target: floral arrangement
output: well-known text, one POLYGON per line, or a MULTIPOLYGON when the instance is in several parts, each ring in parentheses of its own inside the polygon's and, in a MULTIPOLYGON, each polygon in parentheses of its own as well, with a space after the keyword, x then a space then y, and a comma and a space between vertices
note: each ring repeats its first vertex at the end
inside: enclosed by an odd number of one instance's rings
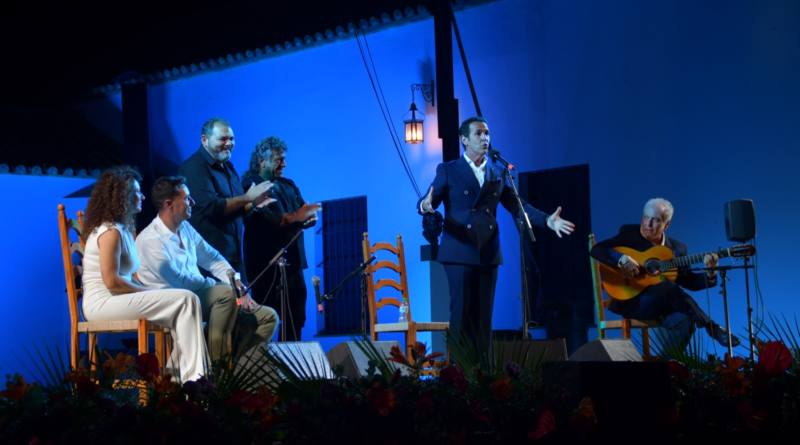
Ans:
MULTIPOLYGON (((398 347, 385 359, 369 341, 357 343, 371 360, 368 377, 324 380, 290 370, 284 358, 268 355, 269 362, 285 376, 281 381, 254 387, 243 372, 230 369, 225 363, 216 364, 209 377, 179 385, 168 375, 162 375, 153 354, 105 356, 93 371, 85 366, 69 371, 55 359, 46 364, 42 383, 28 383, 20 375, 8 376, 5 388, 0 394, 0 443, 42 444, 83 442, 144 443, 320 443, 335 440, 350 443, 515 443, 569 441, 606 437, 609 433, 597 419, 595 402, 586 396, 577 402, 542 383, 542 361, 519 357, 504 363, 495 360, 470 361, 466 355, 450 357, 454 363, 434 363, 442 355, 428 353, 424 344, 416 344, 408 358, 398 347), (405 376, 398 367, 411 370, 405 376)), ((658 358, 669 367, 674 407, 663 421, 668 427, 668 441, 704 437, 788 437, 800 431, 800 382, 797 350, 776 339, 759 343, 758 360, 752 363, 736 356, 721 359, 711 356, 686 363, 671 357, 658 358)))

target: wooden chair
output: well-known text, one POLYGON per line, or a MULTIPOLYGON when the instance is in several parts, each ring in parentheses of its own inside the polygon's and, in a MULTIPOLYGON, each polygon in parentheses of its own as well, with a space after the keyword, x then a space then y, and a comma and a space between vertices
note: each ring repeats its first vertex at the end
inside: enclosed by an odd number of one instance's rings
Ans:
MULTIPOLYGON (((624 318, 620 319, 608 320, 605 313, 606 309, 610 303, 610 298, 605 298, 601 282, 599 262, 589 255, 590 265, 592 273, 594 300, 595 319, 598 332, 598 337, 602 339, 606 338, 606 330, 613 329, 620 329, 624 339, 631 339, 631 329, 640 329, 642 334, 642 356, 648 359, 651 355, 650 342, 650 334, 649 329, 660 325, 657 321, 630 319, 624 318)), ((590 233, 588 238, 589 242, 588 245, 590 252, 596 242, 595 235, 590 233)))
POLYGON ((83 227, 83 212, 78 210, 76 219, 67 218, 64 204, 58 204, 58 222, 64 270, 70 322, 70 362, 72 369, 76 369, 79 362, 79 334, 86 334, 88 338, 88 354, 90 370, 95 371, 98 357, 94 357, 97 341, 97 334, 104 333, 138 332, 138 354, 149 352, 148 334, 153 333, 155 338, 156 355, 163 370, 169 351, 168 338, 169 330, 144 319, 132 320, 97 321, 81 321, 79 306, 79 301, 82 292, 80 276, 82 272, 81 266, 73 263, 73 255, 77 254, 82 257, 85 242, 81 236, 83 227), (69 236, 72 231, 77 237, 78 241, 73 241, 69 236))
POLYGON ((367 296, 369 311, 369 323, 372 340, 378 340, 378 333, 395 332, 404 333, 407 359, 412 360, 412 349, 416 343, 417 332, 447 331, 449 327, 449 322, 419 322, 414 320, 411 305, 407 305, 407 322, 378 323, 378 314, 384 307, 391 306, 399 308, 402 302, 409 302, 409 293, 403 243, 401 235, 396 236, 397 245, 395 246, 387 242, 378 242, 371 246, 368 236, 368 232, 364 232, 362 241, 363 257, 365 261, 380 252, 389 253, 396 257, 396 261, 378 258, 376 262, 366 267, 367 281, 367 296), (398 275, 397 279, 376 277, 376 272, 384 269, 389 269, 398 275), (388 287, 392 288, 399 292, 400 296, 377 296, 378 291, 388 287))

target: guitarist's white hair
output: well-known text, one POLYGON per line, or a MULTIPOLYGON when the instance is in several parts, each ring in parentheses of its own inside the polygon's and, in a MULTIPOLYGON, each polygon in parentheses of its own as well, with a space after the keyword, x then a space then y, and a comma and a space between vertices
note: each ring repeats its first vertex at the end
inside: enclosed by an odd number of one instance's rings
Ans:
POLYGON ((653 198, 647 201, 643 209, 643 213, 649 208, 655 208, 659 205, 665 209, 666 218, 666 222, 671 221, 674 213, 674 208, 672 204, 667 200, 663 198, 657 197, 658 198, 653 198))

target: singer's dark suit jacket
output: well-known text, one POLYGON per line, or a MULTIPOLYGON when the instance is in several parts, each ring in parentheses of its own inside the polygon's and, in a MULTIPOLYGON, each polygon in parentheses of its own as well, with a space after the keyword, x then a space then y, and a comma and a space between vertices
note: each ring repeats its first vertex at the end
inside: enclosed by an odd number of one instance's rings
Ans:
MULTIPOLYGON (((463 155, 459 159, 439 164, 433 183, 432 206, 436 208, 443 203, 445 218, 443 233, 436 260, 443 264, 448 277, 451 301, 450 331, 456 338, 462 334, 472 339, 486 341, 490 335, 497 266, 502 263, 502 259, 496 215, 498 204, 502 204, 516 218, 520 212, 511 187, 500 164, 487 160, 484 185, 480 186, 476 177, 463 155)), ((525 208, 533 224, 540 227, 546 227, 547 214, 523 202, 525 208)), ((416 205, 419 212, 421 199, 416 205)))
MULTIPOLYGON (((665 281, 648 288, 637 297, 630 300, 622 301, 612 300, 609 309, 616 313, 628 318, 655 320, 663 318, 675 312, 685 313, 693 323, 701 328, 712 322, 706 313, 680 287, 692 290, 701 290, 716 285, 716 278, 710 279, 703 273, 693 273, 687 268, 680 268, 678 272, 676 283, 665 281)), ((618 234, 614 237, 596 244, 591 251, 590 255, 603 263, 615 268, 622 254, 612 249, 616 247, 626 247, 641 251, 651 248, 653 244, 641 235, 638 224, 628 224, 621 227, 618 234)), ((675 257, 687 255, 687 248, 685 244, 673 238, 666 237, 665 246, 673 250, 675 257)))
MULTIPOLYGON (((459 159, 443 163, 438 165, 435 179, 431 185, 433 187, 432 204, 435 209, 443 202, 445 213, 445 222, 437 259, 440 263, 492 266, 502 265, 502 255, 499 242, 499 233, 496 218, 498 204, 502 204, 516 219, 519 210, 509 183, 500 164, 487 160, 484 184, 481 188, 476 177, 463 155, 459 159)), ((522 201, 533 225, 546 228, 547 214, 522 201)), ((417 204, 418 212, 421 200, 417 204)))

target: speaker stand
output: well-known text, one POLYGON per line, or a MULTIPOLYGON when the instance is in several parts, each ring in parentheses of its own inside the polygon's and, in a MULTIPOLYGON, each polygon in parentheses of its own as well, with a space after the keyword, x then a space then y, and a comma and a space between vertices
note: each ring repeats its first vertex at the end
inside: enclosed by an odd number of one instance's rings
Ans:
POLYGON ((745 256, 744 259, 744 263, 743 267, 745 275, 746 294, 747 316, 748 329, 749 351, 750 362, 754 362, 755 356, 755 341, 753 333, 752 316, 753 309, 752 307, 749 289, 749 269, 753 267, 749 265, 749 257, 745 256))

